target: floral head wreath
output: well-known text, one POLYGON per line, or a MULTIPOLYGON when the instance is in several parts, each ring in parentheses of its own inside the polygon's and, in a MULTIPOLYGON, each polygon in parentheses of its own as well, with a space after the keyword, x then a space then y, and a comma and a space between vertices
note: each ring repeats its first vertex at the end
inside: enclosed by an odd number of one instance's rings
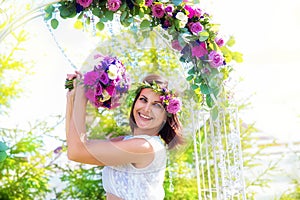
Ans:
POLYGON ((137 95, 142 89, 147 88, 149 88, 160 95, 160 99, 168 115, 169 117, 170 115, 178 113, 181 109, 182 103, 180 99, 177 97, 173 91, 166 88, 161 88, 160 85, 153 81, 151 84, 147 82, 140 83, 137 88, 136 93, 137 95))

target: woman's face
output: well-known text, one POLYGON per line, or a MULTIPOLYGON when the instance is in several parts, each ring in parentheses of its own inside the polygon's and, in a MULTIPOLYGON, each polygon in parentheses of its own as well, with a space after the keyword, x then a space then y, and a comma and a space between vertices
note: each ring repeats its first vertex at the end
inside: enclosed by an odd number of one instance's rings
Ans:
POLYGON ((153 129, 158 133, 161 128, 166 121, 167 115, 165 110, 160 99, 160 96, 150 88, 146 88, 141 90, 141 92, 134 106, 133 113, 133 114, 137 127, 141 129, 153 129))

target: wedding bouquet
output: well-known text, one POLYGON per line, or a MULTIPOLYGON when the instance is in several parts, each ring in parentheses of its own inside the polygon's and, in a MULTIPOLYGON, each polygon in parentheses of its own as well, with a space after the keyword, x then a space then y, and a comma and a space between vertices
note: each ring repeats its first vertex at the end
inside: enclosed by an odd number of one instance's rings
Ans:
POLYGON ((108 56, 104 56, 100 54, 96 54, 94 57, 94 69, 85 73, 84 76, 83 82, 85 89, 85 95, 91 104, 97 108, 101 107, 111 109, 118 107, 120 105, 119 101, 123 94, 127 92, 130 84, 130 80, 125 67, 122 62, 115 57, 108 56))

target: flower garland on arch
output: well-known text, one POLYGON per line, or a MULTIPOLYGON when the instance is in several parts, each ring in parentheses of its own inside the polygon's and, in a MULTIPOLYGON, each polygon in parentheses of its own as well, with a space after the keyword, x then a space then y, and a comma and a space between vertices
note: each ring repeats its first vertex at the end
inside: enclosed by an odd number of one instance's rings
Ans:
POLYGON ((105 26, 105 22, 113 20, 115 14, 120 15, 120 23, 125 27, 136 24, 135 19, 139 19, 139 26, 141 29, 152 28, 159 26, 165 30, 170 39, 171 45, 173 49, 180 53, 180 62, 187 64, 191 64, 186 77, 195 93, 210 108, 214 107, 217 98, 222 92, 224 83, 233 69, 230 65, 231 61, 242 62, 242 53, 231 51, 230 49, 235 43, 234 38, 230 37, 227 41, 219 35, 218 28, 219 25, 211 22, 211 16, 202 10, 199 5, 193 5, 188 2, 180 0, 85 0, 62 0, 56 3, 48 5, 45 9, 45 20, 51 20, 51 24, 52 28, 56 29, 59 23, 54 14, 58 10, 62 19, 78 17, 78 19, 74 24, 82 23, 81 18, 86 17, 87 24, 91 20, 90 16, 86 15, 87 12, 92 13, 92 16, 97 18, 96 28, 101 31, 105 26))

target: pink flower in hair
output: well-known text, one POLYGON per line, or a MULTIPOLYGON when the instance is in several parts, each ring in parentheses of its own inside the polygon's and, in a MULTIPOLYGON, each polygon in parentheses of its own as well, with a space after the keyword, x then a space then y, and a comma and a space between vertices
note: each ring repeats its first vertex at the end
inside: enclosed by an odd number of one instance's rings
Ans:
POLYGON ((168 113, 175 114, 181 109, 182 104, 180 100, 178 99, 180 98, 173 98, 175 97, 172 98, 169 100, 169 104, 167 105, 166 110, 168 113))

